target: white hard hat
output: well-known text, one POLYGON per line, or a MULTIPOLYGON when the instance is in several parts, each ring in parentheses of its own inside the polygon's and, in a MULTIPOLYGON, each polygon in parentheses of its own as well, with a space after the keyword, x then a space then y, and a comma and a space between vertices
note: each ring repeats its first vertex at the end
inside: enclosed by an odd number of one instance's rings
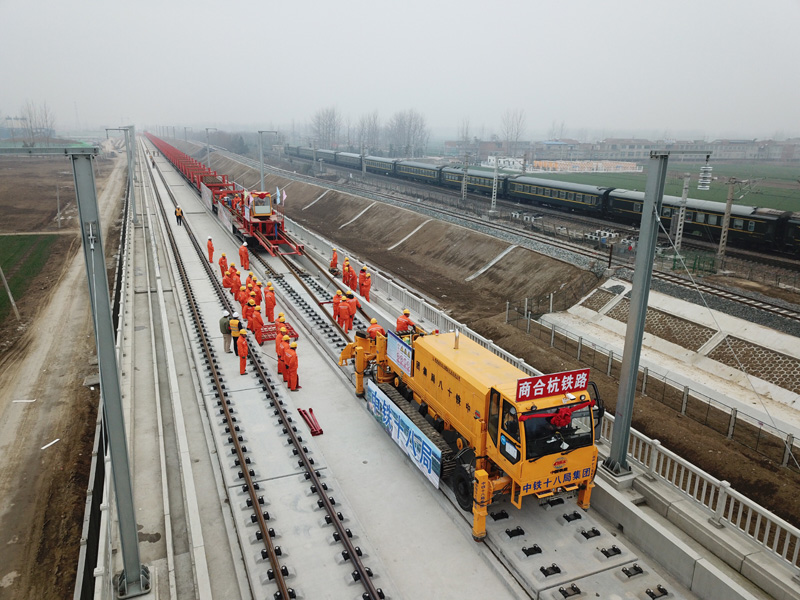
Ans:
POLYGON ((229 313, 226 309, 224 312, 223 310, 223 316, 227 317, 228 315, 229 317, 229 313))
POLYGON ((208 236, 208 239, 211 240, 212 238, 212 236, 208 236))
POLYGON ((236 312, 234 312, 232 316, 234 318, 238 318, 239 316, 240 315, 236 312))
POLYGON ((243 246, 247 246, 247 242, 245 242, 247 241, 243 242, 243 246))

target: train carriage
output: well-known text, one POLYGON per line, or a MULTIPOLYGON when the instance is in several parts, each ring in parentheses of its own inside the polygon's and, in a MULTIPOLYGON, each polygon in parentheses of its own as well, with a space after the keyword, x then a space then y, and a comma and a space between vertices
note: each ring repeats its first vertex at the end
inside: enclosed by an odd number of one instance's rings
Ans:
POLYGON ((609 188, 580 184, 575 184, 525 176, 508 178, 506 197, 515 198, 525 202, 543 205, 591 214, 599 214, 604 212, 609 188))
POLYGON ((299 147, 297 155, 301 158, 305 158, 310 160, 314 160, 314 149, 306 147, 299 147))
POLYGON ((395 175, 417 181, 439 184, 441 180, 440 178, 442 167, 435 166, 427 163, 408 161, 396 162, 395 169, 395 175))
POLYGON ((335 158, 336 164, 357 169, 361 169, 361 162, 362 158, 360 154, 344 152, 337 152, 335 158))
POLYGON ((364 160, 368 172, 386 175, 393 175, 395 172, 395 166, 398 161, 394 159, 372 156, 366 156, 364 160))
POLYGON ((316 149, 316 160, 319 161, 321 160, 326 163, 331 164, 335 164, 337 152, 330 150, 316 149))
MULTIPOLYGON (((488 171, 473 169, 468 169, 467 172, 468 177, 467 182, 468 191, 474 191, 486 194, 492 194, 494 173, 488 171)), ((443 167, 441 175, 441 183, 445 186, 461 189, 463 176, 463 169, 450 167, 443 167)), ((503 197, 506 192, 506 187, 509 176, 505 174, 498 174, 498 184, 497 193, 499 197, 503 197)))

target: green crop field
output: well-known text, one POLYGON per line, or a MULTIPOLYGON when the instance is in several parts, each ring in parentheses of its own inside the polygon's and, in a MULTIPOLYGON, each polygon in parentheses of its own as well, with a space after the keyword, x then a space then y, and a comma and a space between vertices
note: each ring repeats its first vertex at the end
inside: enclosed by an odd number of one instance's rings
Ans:
MULTIPOLYGON (((58 236, 54 235, 32 235, 10 236, 0 236, 0 264, 6 277, 14 299, 18 302, 28 288, 31 282, 42 269, 50 255, 51 248, 58 236)), ((0 292, 0 322, 4 321, 7 316, 12 313, 11 305, 4 287, 0 292)))

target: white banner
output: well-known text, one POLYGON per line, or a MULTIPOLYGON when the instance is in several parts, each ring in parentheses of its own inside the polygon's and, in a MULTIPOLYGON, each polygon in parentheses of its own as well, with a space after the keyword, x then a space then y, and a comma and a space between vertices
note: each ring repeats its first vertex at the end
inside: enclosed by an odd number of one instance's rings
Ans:
POLYGON ((201 183, 201 197, 208 210, 211 211, 213 206, 213 196, 211 191, 205 184, 201 183))
POLYGON ((372 380, 367 380, 366 398, 369 410, 399 447, 403 449, 434 486, 438 488, 441 471, 441 452, 395 404, 382 392, 372 380))
POLYGON ((229 232, 233 232, 234 231, 232 226, 231 215, 227 207, 224 203, 220 202, 218 208, 218 219, 227 227, 229 232))
POLYGON ((407 376, 412 376, 413 372, 413 348, 404 342, 394 333, 389 331, 387 341, 387 355, 407 376))

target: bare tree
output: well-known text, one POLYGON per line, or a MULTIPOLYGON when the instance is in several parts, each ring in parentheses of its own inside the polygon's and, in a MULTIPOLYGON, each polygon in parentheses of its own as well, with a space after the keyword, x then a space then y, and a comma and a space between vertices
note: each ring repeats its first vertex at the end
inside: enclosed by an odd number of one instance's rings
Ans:
POLYGON ((507 109, 503 115, 502 120, 502 135, 505 145, 505 151, 513 156, 517 154, 519 142, 524 134, 526 125, 526 119, 524 110, 520 109, 507 109))
POLYGON ((317 141, 317 145, 322 148, 327 148, 331 149, 337 147, 339 135, 342 123, 342 119, 341 115, 336 107, 330 107, 318 110, 314 115, 311 123, 313 134, 317 141))
POLYGON ((46 101, 38 106, 31 100, 27 100, 21 109, 23 125, 23 133, 24 145, 30 147, 34 146, 37 140, 44 141, 48 144, 50 143, 54 134, 55 120, 55 115, 48 105, 46 101))
POLYGON ((424 154, 430 134, 425 117, 414 109, 410 109, 406 111, 399 111, 391 118, 387 127, 387 135, 390 145, 390 149, 394 155, 404 155, 412 157, 424 154))
POLYGON ((470 117, 464 117, 459 124, 458 131, 458 140, 465 146, 470 143, 470 117))

